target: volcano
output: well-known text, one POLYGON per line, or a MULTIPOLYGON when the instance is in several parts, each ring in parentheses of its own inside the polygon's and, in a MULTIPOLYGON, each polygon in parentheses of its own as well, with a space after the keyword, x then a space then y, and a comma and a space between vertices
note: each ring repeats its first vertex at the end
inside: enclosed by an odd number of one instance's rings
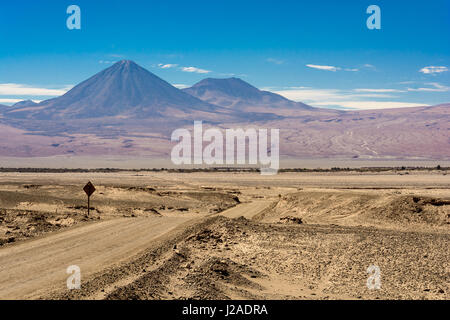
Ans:
POLYGON ((291 101, 280 95, 270 92, 261 90, 238 78, 216 79, 212 78, 208 78, 201 81, 189 88, 183 89, 183 91, 208 103, 232 109, 240 109, 250 107, 266 107, 282 109, 289 109, 308 110, 312 111, 316 109, 303 103, 291 101))
POLYGON ((36 105, 27 105, 22 108, 16 108, 6 114, 7 117, 43 120, 100 118, 107 117, 135 118, 139 119, 169 116, 182 116, 187 114, 200 113, 204 114, 213 113, 220 113, 222 108, 214 106, 178 89, 132 61, 123 60, 104 70, 76 86, 62 96, 42 102, 36 105))

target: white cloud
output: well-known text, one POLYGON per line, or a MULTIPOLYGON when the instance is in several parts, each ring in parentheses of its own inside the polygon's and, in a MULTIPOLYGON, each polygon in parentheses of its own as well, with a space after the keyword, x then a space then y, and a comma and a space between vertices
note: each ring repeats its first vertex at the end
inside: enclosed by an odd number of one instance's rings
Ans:
POLYGON ((349 72, 357 72, 360 70, 357 68, 343 68, 335 66, 319 65, 309 64, 305 65, 310 68, 327 71, 330 71, 335 72, 341 70, 349 72))
POLYGON ((390 93, 401 92, 405 92, 404 90, 392 89, 367 89, 361 88, 363 89, 354 89, 353 91, 357 92, 361 92, 378 93, 390 93))
POLYGON ((393 96, 391 95, 376 93, 360 93, 356 94, 351 91, 347 91, 335 89, 317 89, 306 87, 292 87, 282 90, 269 90, 286 97, 291 100, 300 101, 308 103, 316 103, 324 101, 332 101, 336 104, 340 101, 350 100, 355 99, 359 100, 363 98, 393 98, 393 96))
POLYGON ((193 73, 206 74, 212 72, 212 71, 199 68, 191 66, 187 67, 182 67, 176 68, 180 65, 176 64, 165 64, 161 63, 152 66, 158 68, 165 69, 178 68, 176 69, 185 72, 193 73))
POLYGON ((397 97, 384 93, 393 93, 398 92, 394 89, 356 89, 352 90, 324 89, 317 89, 305 87, 291 87, 278 90, 271 87, 269 91, 279 94, 289 99, 306 103, 316 107, 324 107, 333 108, 337 107, 345 109, 359 109, 363 110, 368 109, 379 109, 394 108, 409 107, 426 106, 421 103, 394 101, 386 101, 387 98, 395 98, 397 97))
POLYGON ((374 66, 370 64, 364 64, 363 67, 371 69, 376 69, 375 66, 374 66))
POLYGON ((360 94, 354 95, 355 97, 364 98, 395 98, 397 97, 389 94, 377 93, 363 93, 365 94, 360 94))
POLYGON ((11 104, 16 103, 22 101, 21 99, 1 99, 0 97, 0 104, 3 103, 11 104))
POLYGON ((190 87, 189 85, 183 84, 172 84, 173 86, 179 89, 184 89, 190 87))
POLYGON ((162 63, 158 64, 158 65, 161 69, 165 69, 174 68, 178 66, 178 64, 160 64, 162 63))
POLYGON ((436 83, 427 83, 425 84, 432 87, 426 87, 412 88, 408 88, 408 91, 419 92, 445 92, 450 91, 450 87, 436 83))
MULTIPOLYGON (((1 99, 0 97, 0 104, 4 103, 9 104, 14 104, 25 100, 23 99, 1 99)), ((43 100, 31 100, 36 103, 39 103, 43 100)))
POLYGON ((11 96, 9 95, 32 96, 59 96, 64 94, 73 87, 71 86, 67 86, 63 88, 58 89, 54 89, 35 87, 22 84, 9 83, 0 84, 0 95, 6 95, 11 96))
POLYGON ((340 69, 339 67, 331 66, 319 65, 307 64, 306 66, 310 68, 318 69, 320 70, 336 72, 337 70, 341 70, 340 69))
POLYGON ((202 74, 206 74, 211 72, 211 71, 194 67, 183 67, 180 69, 184 72, 197 73, 202 74))
POLYGON ((99 63, 102 64, 113 64, 117 62, 117 61, 102 60, 100 60, 99 63))
POLYGON ((349 109, 359 109, 363 110, 382 109, 389 109, 411 107, 428 106, 427 104, 417 103, 404 102, 390 101, 381 101, 352 100, 348 101, 341 101, 337 104, 333 101, 326 101, 315 103, 314 106, 329 107, 337 105, 349 109))
POLYGON ((284 90, 270 90, 272 91, 294 101, 301 101, 307 103, 324 100, 336 100, 341 99, 341 95, 339 94, 339 90, 333 89, 315 89, 304 87, 292 87, 284 90))
POLYGON ((426 74, 429 74, 440 73, 448 71, 448 68, 444 66, 427 66, 429 67, 425 67, 419 70, 419 72, 426 74))

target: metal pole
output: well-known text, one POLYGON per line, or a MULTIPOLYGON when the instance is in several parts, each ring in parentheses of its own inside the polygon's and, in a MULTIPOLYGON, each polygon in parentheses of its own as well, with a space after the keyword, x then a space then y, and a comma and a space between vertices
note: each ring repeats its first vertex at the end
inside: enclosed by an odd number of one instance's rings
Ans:
POLYGON ((88 218, 90 214, 90 196, 88 196, 88 218))

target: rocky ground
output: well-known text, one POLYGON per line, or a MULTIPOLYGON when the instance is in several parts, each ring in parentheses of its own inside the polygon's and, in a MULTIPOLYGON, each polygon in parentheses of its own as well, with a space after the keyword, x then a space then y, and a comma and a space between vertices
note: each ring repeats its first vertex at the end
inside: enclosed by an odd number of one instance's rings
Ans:
POLYGON ((94 298, 99 287, 104 288, 114 279, 107 292, 103 292, 104 299, 448 299, 450 295, 448 279, 450 255, 448 248, 450 234, 432 233, 402 232, 372 228, 294 224, 269 224, 251 221, 244 218, 232 219, 218 217, 186 234, 161 252, 155 251, 129 266, 111 270, 109 274, 103 274, 78 292, 66 292, 57 298, 94 298), (373 265, 378 266, 381 273, 381 289, 372 291, 366 286, 370 274, 366 270, 373 265), (118 276, 124 280, 117 282, 118 276))
MULTIPOLYGON (((448 176, 438 173, 420 173, 399 178, 396 173, 371 175, 357 174, 286 174, 264 179, 256 174, 173 174, 159 173, 137 177, 127 174, 119 182, 110 176, 96 177, 98 186, 92 224, 99 215, 103 219, 151 215, 172 216, 189 215, 196 218, 187 226, 168 233, 131 260, 104 268, 84 280, 80 290, 58 290, 44 297, 54 299, 450 299, 450 293, 450 241, 450 182, 448 176), (373 274, 370 267, 379 270, 380 289, 369 288, 373 274)), ((35 232, 47 232, 75 223, 85 223, 82 206, 83 194, 78 191, 74 180, 45 187, 27 186, 37 180, 21 177, 21 184, 10 177, 4 179, 0 189, 2 209, 2 229, 19 233, 42 220, 53 227, 35 232), (17 230, 10 229, 11 221, 22 221, 17 230)))

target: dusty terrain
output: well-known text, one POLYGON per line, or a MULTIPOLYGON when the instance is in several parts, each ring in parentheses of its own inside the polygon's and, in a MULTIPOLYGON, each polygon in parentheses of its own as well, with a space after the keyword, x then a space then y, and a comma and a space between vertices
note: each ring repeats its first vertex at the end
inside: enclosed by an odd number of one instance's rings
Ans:
POLYGON ((450 257, 450 178, 444 170, 430 171, 368 173, 284 173, 269 177, 253 173, 172 173, 162 172, 78 173, 0 173, 0 299, 38 298, 69 299, 450 299, 450 257), (82 286, 80 290, 66 290, 66 268, 70 265, 79 265, 82 273, 82 286), (369 276, 367 267, 377 265, 381 273, 381 289, 369 290, 366 284, 369 276), (86 218, 86 198, 81 188, 90 179, 97 188, 91 203, 91 216, 86 218))

